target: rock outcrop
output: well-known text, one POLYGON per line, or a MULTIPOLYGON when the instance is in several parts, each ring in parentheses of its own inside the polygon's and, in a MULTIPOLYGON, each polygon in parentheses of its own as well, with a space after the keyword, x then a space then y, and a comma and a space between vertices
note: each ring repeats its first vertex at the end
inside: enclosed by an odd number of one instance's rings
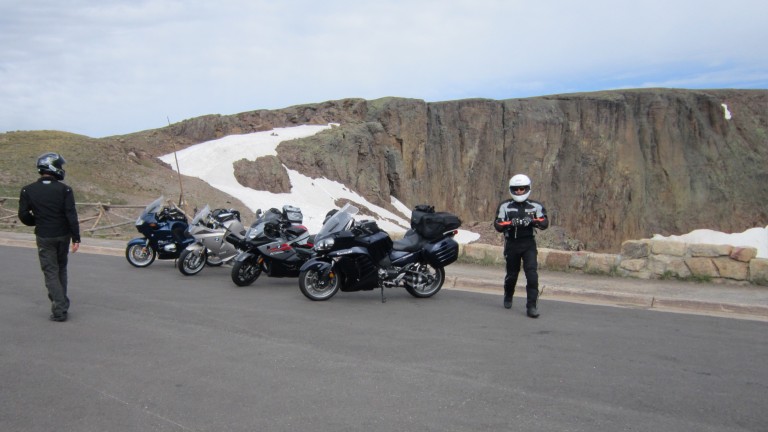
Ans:
POLYGON ((291 186, 290 179, 287 172, 280 162, 278 158, 274 156, 264 156, 252 161, 244 159, 234 162, 234 175, 238 183, 248 188, 267 191, 274 193, 286 193, 290 192, 291 186))
POLYGON ((624 240, 685 233, 700 227, 729 232, 739 232, 768 222, 768 127, 768 90, 697 90, 643 89, 560 95, 504 100, 473 99, 433 103, 413 99, 387 98, 376 100, 348 99, 268 111, 262 110, 228 116, 208 116, 185 121, 159 130, 155 148, 143 150, 159 154, 169 151, 170 141, 179 147, 232 134, 253 132, 294 125, 340 123, 338 127, 301 140, 282 143, 278 148, 279 163, 312 176, 329 178, 348 185, 376 204, 388 205, 391 195, 410 206, 424 202, 458 214, 464 221, 491 221, 498 203, 508 197, 507 180, 519 171, 533 178, 533 197, 546 205, 553 223, 589 250, 618 252, 624 240))

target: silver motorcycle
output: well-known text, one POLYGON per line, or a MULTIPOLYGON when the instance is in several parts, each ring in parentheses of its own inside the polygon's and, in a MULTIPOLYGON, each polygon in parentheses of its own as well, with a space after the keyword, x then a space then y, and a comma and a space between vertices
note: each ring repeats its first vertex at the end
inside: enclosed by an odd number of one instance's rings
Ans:
POLYGON ((190 276, 198 274, 206 266, 219 266, 234 259, 240 251, 225 238, 230 235, 243 240, 246 231, 240 220, 239 211, 223 209, 217 209, 212 212, 208 204, 202 209, 197 213, 188 227, 188 233, 195 238, 195 242, 186 247, 181 253, 178 259, 178 269, 183 275, 190 276))

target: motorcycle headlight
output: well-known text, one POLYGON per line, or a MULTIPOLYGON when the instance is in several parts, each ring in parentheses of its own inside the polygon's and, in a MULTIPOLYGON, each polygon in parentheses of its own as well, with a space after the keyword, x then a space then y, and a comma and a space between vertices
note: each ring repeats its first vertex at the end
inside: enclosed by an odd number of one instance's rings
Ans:
POLYGON ((318 251, 323 251, 328 250, 332 248, 335 242, 333 238, 328 238, 322 240, 315 244, 314 249, 318 251))

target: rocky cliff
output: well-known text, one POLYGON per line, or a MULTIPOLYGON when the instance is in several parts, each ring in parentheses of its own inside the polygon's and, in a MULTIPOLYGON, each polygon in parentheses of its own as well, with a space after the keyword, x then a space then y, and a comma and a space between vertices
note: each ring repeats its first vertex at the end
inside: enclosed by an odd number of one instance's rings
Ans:
POLYGON ((428 202, 440 209, 455 212, 465 221, 492 221, 498 203, 508 197, 507 180, 519 171, 533 178, 533 198, 545 203, 553 223, 594 251, 618 251, 622 240, 648 238, 654 234, 683 234, 699 227, 734 232, 768 224, 768 108, 768 90, 697 90, 647 89, 560 95, 502 101, 478 99, 433 103, 410 99, 388 98, 370 101, 353 99, 298 106, 274 111, 255 111, 229 116, 209 116, 192 119, 157 130, 145 150, 158 155, 171 150, 169 142, 183 146, 228 135, 302 124, 340 123, 338 127, 300 141, 282 143, 277 149, 281 164, 311 175, 327 177, 348 185, 378 204, 387 205, 391 195, 410 206, 428 202))

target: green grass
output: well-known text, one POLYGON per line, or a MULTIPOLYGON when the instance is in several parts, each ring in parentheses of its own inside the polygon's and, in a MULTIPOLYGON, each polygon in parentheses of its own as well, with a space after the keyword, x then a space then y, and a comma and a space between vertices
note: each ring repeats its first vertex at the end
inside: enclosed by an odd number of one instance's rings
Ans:
POLYGON ((59 131, 21 131, 0 134, 0 196, 18 197, 20 189, 25 185, 34 182, 39 176, 36 169, 36 162, 39 155, 49 151, 60 153, 67 161, 64 167, 66 174, 64 181, 73 187, 77 202, 101 202, 115 204, 128 204, 137 202, 136 196, 156 196, 159 188, 176 185, 171 180, 163 182, 163 176, 170 178, 173 174, 169 170, 160 168, 159 164, 152 159, 137 159, 128 155, 130 150, 140 145, 131 143, 118 143, 111 139, 96 139, 85 136, 59 131))
POLYGON ((708 283, 712 282, 712 278, 710 276, 704 275, 691 275, 683 278, 679 278, 680 280, 699 283, 708 283))
POLYGON ((689 282, 702 283, 709 283, 713 280, 710 276, 702 275, 690 275, 682 277, 678 274, 674 272, 668 270, 660 275, 659 279, 664 280, 677 280, 689 282))
POLYGON ((614 277, 619 276, 618 266, 611 266, 610 270, 606 272, 602 270, 594 268, 589 268, 584 270, 584 274, 603 276, 609 276, 614 277))

